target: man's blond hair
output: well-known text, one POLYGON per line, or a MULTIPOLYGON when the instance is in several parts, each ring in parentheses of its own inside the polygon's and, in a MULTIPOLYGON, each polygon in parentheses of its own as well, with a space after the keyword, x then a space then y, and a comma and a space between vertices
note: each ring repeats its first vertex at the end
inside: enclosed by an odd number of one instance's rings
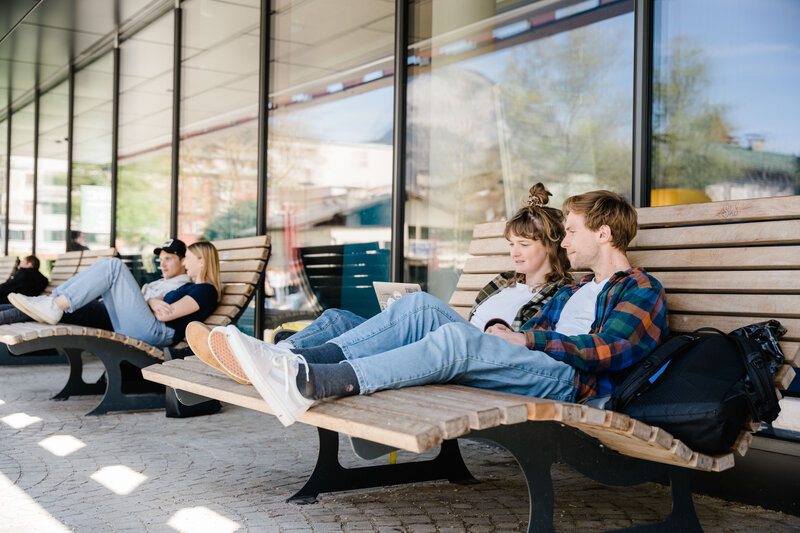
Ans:
POLYGON ((620 251, 624 252, 637 233, 638 220, 636 211, 633 207, 624 197, 607 190, 598 190, 568 197, 563 204, 563 211, 566 215, 572 212, 584 216, 586 226, 592 231, 598 231, 602 225, 607 225, 611 230, 612 246, 620 251))

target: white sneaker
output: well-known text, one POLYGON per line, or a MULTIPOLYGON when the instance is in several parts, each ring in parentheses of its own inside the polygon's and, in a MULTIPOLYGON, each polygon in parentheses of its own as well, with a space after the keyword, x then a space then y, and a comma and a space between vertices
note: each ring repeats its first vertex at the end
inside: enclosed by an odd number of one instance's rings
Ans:
POLYGON ((313 401, 302 396, 296 384, 296 378, 300 364, 304 365, 308 376, 308 364, 302 356, 286 350, 278 349, 274 346, 246 335, 230 324, 226 329, 228 342, 245 374, 283 425, 288 426, 294 423, 296 419, 311 407, 313 401))
POLYGON ((57 306, 53 297, 48 295, 31 297, 16 293, 10 293, 8 296, 8 301, 18 309, 38 322, 54 325, 59 323, 63 315, 63 311, 57 306))

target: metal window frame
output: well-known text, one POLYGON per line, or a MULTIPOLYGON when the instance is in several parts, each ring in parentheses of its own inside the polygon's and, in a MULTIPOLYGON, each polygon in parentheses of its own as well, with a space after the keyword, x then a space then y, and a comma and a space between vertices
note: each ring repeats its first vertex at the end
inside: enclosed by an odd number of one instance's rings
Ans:
MULTIPOLYGON (((258 129, 257 180, 256 231, 257 235, 266 235, 267 229, 267 210, 268 150, 268 141, 269 127, 268 123, 269 101, 269 88, 270 80, 269 76, 271 25, 272 4, 271 0, 261 0, 260 8, 259 74, 258 129)), ((254 321, 254 336, 258 339, 263 339, 265 293, 263 280, 257 286, 254 301, 255 306, 254 321)))
POLYGON ((393 136, 393 163, 391 225, 391 242, 390 251, 391 263, 390 276, 392 281, 403 281, 405 268, 404 246, 406 171, 406 131, 407 109, 407 64, 409 0, 396 0, 395 5, 394 77, 393 136))
POLYGON ((68 78, 68 111, 67 134, 68 143, 67 146, 67 163, 66 186, 67 190, 66 201, 66 222, 65 245, 65 251, 70 251, 72 241, 71 237, 72 231, 72 221, 71 217, 72 211, 73 162, 73 142, 74 120, 75 71, 74 64, 71 64, 69 69, 68 78))
POLYGON ((115 40, 112 52, 113 56, 113 77, 112 100, 112 121, 111 144, 111 202, 109 246, 113 248, 116 244, 117 222, 118 178, 118 152, 120 100, 120 59, 121 55, 119 37, 118 35, 115 40))
POLYGON ((175 0, 173 11, 173 82, 172 137, 170 205, 170 238, 178 238, 178 223, 180 164, 180 130, 181 80, 182 42, 182 30, 183 18, 181 0, 175 0))
POLYGON ((653 64, 653 38, 654 16, 653 0, 634 0, 635 31, 634 54, 634 91, 632 145, 632 201, 635 207, 649 207, 652 187, 651 173, 652 153, 652 86, 653 64))
POLYGON ((9 240, 10 218, 9 214, 10 204, 10 169, 11 147, 12 119, 11 96, 11 92, 9 89, 9 98, 7 107, 6 124, 7 128, 6 149, 5 180, 5 207, 4 234, 4 255, 7 256, 9 252, 9 240))
POLYGON ((34 124, 33 163, 33 194, 32 217, 31 255, 36 255, 36 243, 38 200, 38 163, 39 141, 40 105, 41 94, 37 87, 34 94, 34 124))

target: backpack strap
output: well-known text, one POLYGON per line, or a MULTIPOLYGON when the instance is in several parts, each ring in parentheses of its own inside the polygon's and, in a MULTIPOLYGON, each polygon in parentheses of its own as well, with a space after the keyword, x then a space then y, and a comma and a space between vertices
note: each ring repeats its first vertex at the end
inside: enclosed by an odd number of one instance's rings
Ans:
POLYGON ((769 360, 757 344, 739 335, 730 335, 727 337, 734 342, 748 377, 744 381, 744 390, 753 415, 757 420, 769 423, 776 419, 781 408, 772 381, 772 376, 769 370, 769 360))

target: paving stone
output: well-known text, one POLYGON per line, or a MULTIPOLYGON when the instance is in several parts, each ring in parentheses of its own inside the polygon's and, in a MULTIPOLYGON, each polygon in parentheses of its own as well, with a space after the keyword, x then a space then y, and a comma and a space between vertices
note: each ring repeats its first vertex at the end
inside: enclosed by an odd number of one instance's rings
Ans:
MULTIPOLYGON (((354 531, 427 533, 526 531, 529 505, 526 484, 514 459, 502 449, 468 440, 460 444, 467 464, 481 484, 466 486, 441 481, 320 495, 318 503, 301 507, 284 501, 302 486, 316 463, 317 429, 299 424, 285 429, 271 416, 228 405, 217 415, 184 419, 168 419, 159 411, 84 417, 99 401, 99 397, 80 397, 57 403, 47 399, 63 385, 68 367, 60 366, 0 367, 0 419, 19 411, 42 420, 19 430, 0 422, 0 533, 35 532, 119 533, 123 532, 174 533, 179 520, 215 531, 332 533, 354 531), (104 467, 121 465, 147 477, 137 488, 113 487, 120 495, 90 477, 104 467), (55 455, 38 444, 54 435, 69 435, 86 445, 64 456, 55 455)), ((630 488, 607 487, 591 481, 564 465, 555 465, 551 471, 555 482, 555 530, 560 531, 605 530, 650 522, 669 513, 669 490, 652 483, 630 488)), ((800 531, 800 518, 704 496, 693 497, 704 531, 732 533, 800 531)), ((351 454, 347 439, 341 439, 340 459, 347 466, 364 466, 351 454)), ((88 362, 88 370, 96 377, 103 373, 100 364, 88 362)), ((414 460, 414 454, 400 452, 398 461, 414 460)), ((386 457, 365 464, 387 464, 386 457)))

